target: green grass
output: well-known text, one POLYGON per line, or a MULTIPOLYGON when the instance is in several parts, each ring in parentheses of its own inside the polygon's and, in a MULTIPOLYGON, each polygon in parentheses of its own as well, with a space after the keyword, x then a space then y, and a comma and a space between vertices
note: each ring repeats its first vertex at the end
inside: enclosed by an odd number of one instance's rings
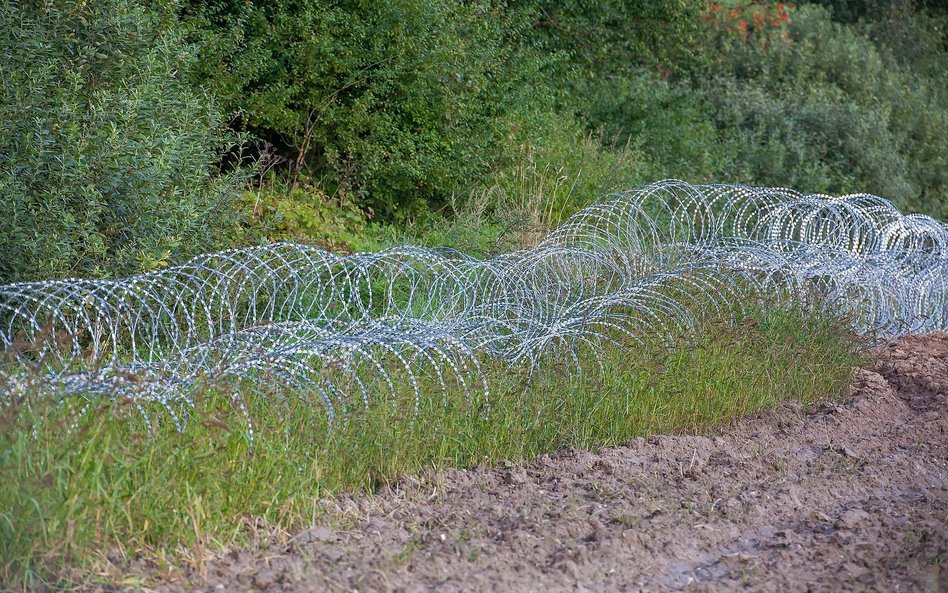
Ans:
POLYGON ((565 447, 592 448, 622 444, 635 437, 664 432, 707 432, 734 418, 792 399, 807 402, 838 393, 859 361, 857 340, 841 320, 791 309, 771 309, 734 321, 706 320, 689 346, 670 351, 659 346, 615 348, 605 352, 603 373, 592 363, 584 375, 552 361, 528 382, 524 373, 500 367, 487 367, 492 389, 489 408, 479 395, 468 401, 460 389, 451 389, 447 398, 423 398, 419 416, 413 417, 414 394, 407 388, 394 404, 371 406, 336 425, 327 438, 323 417, 301 401, 279 409, 267 401, 248 399, 256 439, 250 446, 245 418, 226 397, 209 394, 198 400, 189 429, 181 434, 165 426, 148 437, 135 410, 92 410, 80 416, 57 408, 43 410, 41 401, 1 411, 0 424, 0 588, 63 587, 72 579, 87 579, 91 568, 143 556, 169 564, 188 561, 179 551, 189 548, 191 558, 248 541, 248 518, 289 530, 311 522, 319 498, 338 491, 371 490, 427 469, 489 465, 499 461, 526 459, 565 447), (42 423, 33 422, 37 414, 47 416, 42 423))

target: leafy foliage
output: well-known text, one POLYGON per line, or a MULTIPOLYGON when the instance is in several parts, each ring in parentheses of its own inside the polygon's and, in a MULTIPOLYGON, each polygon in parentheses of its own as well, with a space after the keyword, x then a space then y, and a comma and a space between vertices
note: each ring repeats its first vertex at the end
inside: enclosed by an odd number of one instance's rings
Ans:
POLYGON ((355 194, 362 203, 390 215, 423 207, 469 187, 485 174, 496 156, 505 116, 527 102, 542 101, 544 92, 530 82, 538 64, 535 55, 524 61, 507 39, 522 29, 523 22, 492 4, 410 0, 392 2, 304 0, 256 1, 191 2, 186 11, 195 36, 204 48, 202 78, 212 83, 230 109, 237 111, 242 126, 284 148, 294 180, 310 175, 331 194, 338 190, 355 194))
POLYGON ((707 25, 703 33, 704 59, 693 62, 683 74, 663 79, 660 73, 643 67, 587 87, 584 116, 590 127, 603 127, 614 137, 629 137, 644 159, 652 178, 673 177, 692 181, 721 180, 832 193, 867 192, 887 196, 906 210, 948 218, 946 142, 948 131, 948 95, 942 78, 948 55, 939 44, 944 19, 902 3, 901 12, 885 11, 879 21, 861 21, 858 26, 834 21, 830 12, 820 6, 759 2, 711 2, 702 19, 707 25), (891 24, 895 21, 912 32, 913 44, 891 24))
POLYGON ((519 0, 512 4, 528 11, 533 19, 533 26, 524 37, 526 42, 549 53, 560 54, 565 58, 559 71, 574 81, 573 89, 578 91, 601 80, 621 76, 638 67, 652 67, 666 75, 701 60, 698 42, 700 3, 675 0, 573 0, 560 1, 540 0, 519 0))
POLYGON ((948 217, 944 196, 948 188, 948 164, 944 138, 948 137, 948 97, 942 80, 921 75, 874 44, 870 37, 832 21, 827 10, 809 5, 796 12, 789 29, 792 42, 763 46, 752 44, 731 44, 721 59, 721 74, 702 88, 726 153, 734 155, 734 165, 723 170, 724 174, 751 182, 838 193, 862 191, 888 196, 907 209, 948 217))
POLYGON ((268 242, 289 240, 314 244, 329 250, 345 253, 370 250, 380 247, 383 241, 370 222, 371 214, 358 206, 351 195, 340 193, 332 197, 317 187, 299 185, 294 187, 274 181, 255 189, 244 193, 240 201, 240 211, 244 215, 242 229, 250 239, 256 242, 268 242))
POLYGON ((229 139, 209 98, 182 78, 197 58, 176 29, 170 7, 147 11, 131 0, 107 0, 92 3, 73 0, 5 3, 0 7, 0 41, 4 58, 0 63, 0 154, 0 201, 4 214, 0 222, 0 281, 129 272, 157 267, 172 259, 218 246, 226 232, 236 180, 234 175, 215 175, 213 169, 229 139))
POLYGON ((479 212, 464 224, 492 224, 494 235, 520 220, 528 233, 550 225, 595 195, 663 178, 791 186, 806 191, 864 191, 890 197, 906 210, 948 217, 946 193, 948 118, 944 9, 910 0, 825 0, 800 6, 766 0, 652 1, 522 0, 471 2, 403 0, 382 3, 363 0, 154 0, 18 2, 1 7, 4 50, 0 148, 12 157, 0 165, 0 199, 8 215, 0 224, 0 280, 121 273, 150 268, 220 244, 291 238, 344 250, 373 245, 377 237, 453 224, 430 212, 479 212), (237 131, 256 136, 271 169, 265 188, 248 193, 232 208, 235 174, 221 176, 215 169, 241 161, 241 155, 221 157, 237 131), (225 131, 214 105, 233 118, 225 131))
POLYGON ((673 178, 696 182, 716 181, 729 161, 729 154, 719 148, 717 130, 707 108, 707 103, 701 93, 695 91, 686 80, 664 80, 654 73, 640 69, 623 78, 599 85, 590 96, 587 117, 590 125, 600 127, 609 137, 629 138, 631 143, 640 153, 645 164, 640 176, 646 180, 673 178))
POLYGON ((496 217, 515 223, 528 232, 544 231, 560 223, 568 216, 588 204, 590 195, 598 196, 605 192, 622 190, 642 184, 648 179, 643 155, 626 141, 614 142, 602 133, 587 132, 580 121, 550 112, 533 114, 533 125, 519 130, 514 128, 504 141, 509 160, 500 164, 490 177, 490 183, 482 186, 496 217), (544 129, 543 135, 530 134, 533 129, 544 129))

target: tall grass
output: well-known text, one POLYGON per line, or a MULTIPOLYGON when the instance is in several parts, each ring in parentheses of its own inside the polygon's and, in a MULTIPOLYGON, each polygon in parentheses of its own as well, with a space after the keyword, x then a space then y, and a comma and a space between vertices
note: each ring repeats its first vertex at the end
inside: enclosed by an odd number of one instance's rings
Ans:
POLYGON ((246 418, 227 395, 210 391, 197 400, 188 431, 180 433, 165 425, 146 435, 135 407, 110 403, 79 413, 80 406, 51 406, 33 398, 3 409, 0 424, 0 584, 24 589, 61 586, 98 566, 124 563, 139 556, 166 563, 201 562, 207 553, 244 543, 254 534, 248 525, 264 523, 289 530, 311 523, 320 498, 341 491, 370 491, 422 470, 485 465, 528 458, 564 447, 591 448, 621 444, 634 437, 672 431, 707 432, 738 416, 771 407, 785 398, 806 403, 837 392, 847 383, 853 366, 858 363, 857 341, 842 320, 792 309, 772 308, 734 319, 705 319, 687 348, 669 349, 657 344, 611 349, 602 356, 602 369, 590 362, 582 374, 552 361, 531 378, 513 369, 487 366, 492 388, 489 402, 480 394, 468 399, 458 387, 445 398, 425 398, 416 416, 414 394, 407 386, 395 401, 356 412, 327 432, 326 420, 301 401, 277 408, 270 400, 246 396, 255 436, 251 445, 246 418))

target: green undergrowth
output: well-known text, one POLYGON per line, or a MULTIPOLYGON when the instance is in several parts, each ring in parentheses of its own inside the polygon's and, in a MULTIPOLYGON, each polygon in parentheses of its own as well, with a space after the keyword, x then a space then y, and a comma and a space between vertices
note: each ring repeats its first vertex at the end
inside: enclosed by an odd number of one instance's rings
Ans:
POLYGON ((487 466, 506 460, 523 460, 566 447, 593 448, 618 445, 638 436, 671 432, 707 433, 739 416, 766 409, 788 399, 808 403, 840 392, 860 358, 858 340, 842 319, 776 307, 731 320, 703 320, 695 337, 674 350, 655 344, 609 348, 602 356, 602 369, 588 357, 582 374, 569 365, 550 361, 529 379, 525 372, 498 366, 485 366, 491 388, 489 402, 480 389, 467 394, 455 385, 443 397, 423 381, 419 412, 414 415, 415 392, 406 387, 394 398, 350 414, 327 434, 325 414, 299 399, 282 406, 248 395, 245 399, 254 428, 252 445, 245 415, 226 395, 207 394, 198 399, 187 430, 179 434, 167 421, 147 435, 133 406, 67 413, 36 401, 5 409, 0 417, 0 587, 32 589, 64 587, 111 564, 118 567, 143 556, 165 568, 248 541, 253 534, 248 525, 261 523, 292 531, 311 522, 320 498, 347 491, 372 491, 412 474, 444 468, 487 466))

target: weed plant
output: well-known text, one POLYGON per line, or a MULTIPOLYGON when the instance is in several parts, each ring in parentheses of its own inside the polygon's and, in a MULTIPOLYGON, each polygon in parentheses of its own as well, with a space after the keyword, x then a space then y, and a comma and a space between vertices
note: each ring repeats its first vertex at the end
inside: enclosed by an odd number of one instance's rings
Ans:
MULTIPOLYGON (((419 410, 410 381, 395 376, 396 398, 380 397, 388 388, 377 384, 378 400, 351 410, 329 430, 325 416, 313 402, 242 393, 253 426, 228 392, 210 387, 196 399, 187 430, 180 433, 157 413, 150 435, 136 407, 129 402, 75 400, 64 406, 22 393, 0 411, 0 585, 29 589, 88 581, 90 575, 119 571, 131 561, 142 557, 164 568, 185 563, 202 564, 209 555, 248 542, 255 534, 253 525, 268 525, 290 531, 312 523, 323 498, 350 491, 370 492, 420 472, 491 465, 504 460, 523 460, 566 447, 589 448, 619 445, 635 437, 667 432, 707 433, 736 418, 792 399, 807 404, 842 390, 859 360, 858 340, 842 319, 792 308, 768 307, 738 317, 724 313, 699 320, 691 339, 677 341, 684 347, 670 348, 659 342, 611 347, 600 353, 601 369, 589 352, 581 354, 584 373, 552 358, 532 375, 484 360, 491 396, 450 383, 445 397, 421 397, 419 410)), ((420 381, 422 393, 436 393, 435 381, 420 381)))

